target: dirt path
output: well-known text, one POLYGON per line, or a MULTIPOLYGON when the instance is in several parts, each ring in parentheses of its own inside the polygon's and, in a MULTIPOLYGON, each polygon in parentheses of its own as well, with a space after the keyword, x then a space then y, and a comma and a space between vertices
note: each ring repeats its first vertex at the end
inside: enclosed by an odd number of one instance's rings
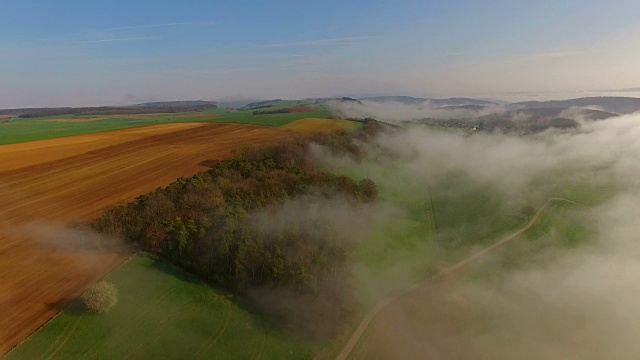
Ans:
POLYGON ((338 360, 346 360, 350 355, 371 323, 380 312, 396 301, 418 289, 425 288, 427 285, 435 280, 440 280, 458 272, 474 261, 485 256, 500 247, 515 239, 532 228, 537 222, 546 209, 554 202, 567 202, 588 208, 588 206, 565 198, 549 198, 541 208, 536 213, 527 225, 515 232, 505 237, 488 247, 447 268, 443 269, 432 278, 428 279, 421 283, 417 284, 403 292, 379 302, 376 306, 367 313, 342 350, 335 359, 338 360))

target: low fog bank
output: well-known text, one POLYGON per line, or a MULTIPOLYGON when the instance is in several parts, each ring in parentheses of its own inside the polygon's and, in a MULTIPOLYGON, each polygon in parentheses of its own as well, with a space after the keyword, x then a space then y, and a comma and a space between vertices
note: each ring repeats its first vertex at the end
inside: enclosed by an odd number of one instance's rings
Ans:
MULTIPOLYGON (((498 267, 490 279, 472 277, 455 285, 453 290, 436 290, 452 311, 440 326, 428 326, 434 331, 443 331, 430 339, 431 333, 413 333, 426 327, 415 325, 427 317, 409 316, 392 324, 381 322, 376 325, 376 333, 402 336, 401 345, 395 345, 392 336, 385 347, 403 346, 402 354, 410 346, 420 350, 411 356, 425 359, 424 346, 439 346, 436 339, 442 336, 444 346, 464 344, 475 359, 635 359, 640 356, 640 312, 636 304, 640 294, 640 225, 636 220, 640 215, 640 114, 632 114, 597 122, 580 119, 582 127, 568 131, 549 130, 532 136, 512 136, 479 132, 468 134, 434 131, 420 126, 382 132, 371 143, 359 145, 366 148, 364 164, 349 157, 332 157, 320 148, 313 150, 331 169, 355 169, 363 175, 371 177, 381 188, 386 209, 393 209, 388 216, 415 217, 420 215, 398 205, 404 195, 428 203, 428 197, 457 200, 458 193, 484 191, 495 193, 501 203, 495 207, 503 212, 498 216, 508 217, 519 213, 524 206, 539 208, 549 197, 565 197, 594 207, 590 209, 578 206, 583 221, 596 230, 587 234, 573 247, 553 246, 522 255, 524 263, 508 271, 498 267), (446 187, 460 177, 464 180, 461 187, 446 187)), ((394 243, 381 251, 396 262, 384 270, 389 276, 382 276, 378 270, 359 262, 356 267, 360 281, 374 281, 370 291, 377 291, 379 300, 398 290, 397 284, 414 283, 428 278, 424 272, 421 277, 407 264, 430 263, 442 267, 439 257, 446 252, 441 246, 424 256, 420 247, 430 241, 428 235, 412 235, 415 243, 399 257, 394 258, 394 243)), ((440 201, 433 210, 437 218, 443 214, 455 214, 457 222, 448 229, 439 218, 434 239, 448 232, 462 237, 461 241, 468 241, 476 229, 475 222, 490 226, 499 226, 489 214, 474 211, 472 206, 483 206, 482 199, 469 205, 464 219, 447 209, 448 203, 440 201)), ((407 305, 407 314, 415 314, 416 308, 422 306, 421 311, 439 311, 429 302, 414 301, 410 306, 400 301, 395 306, 407 305)), ((487 232, 494 242, 510 230, 496 233, 487 232)), ((487 245, 471 245, 465 253, 470 254, 487 245)), ((558 239, 552 228, 547 243, 558 239)), ((520 236, 513 244, 530 241, 520 236)), ((523 217, 517 229, 529 220, 523 217)), ((492 260, 481 266, 491 266, 492 260)))
POLYGON ((474 118, 480 116, 498 112, 503 112, 507 109, 498 105, 494 105, 474 108, 437 106, 428 101, 418 104, 407 104, 393 101, 379 102, 363 100, 359 102, 353 101, 332 101, 328 102, 329 107, 338 115, 345 118, 373 118, 387 122, 396 122, 428 118, 445 119, 451 119, 474 118))
POLYGON ((603 120, 618 116, 618 114, 606 111, 600 106, 592 105, 564 107, 552 105, 548 108, 540 107, 522 107, 496 104, 441 106, 428 101, 413 104, 391 101, 380 102, 363 100, 364 101, 330 101, 328 105, 336 115, 343 118, 358 119, 372 118, 391 123, 419 123, 430 125, 518 134, 527 134, 538 133, 548 129, 569 129, 578 128, 583 123, 587 121, 603 120))
MULTIPOLYGON (((260 232, 264 238, 294 238, 303 234, 310 240, 318 237, 317 241, 308 241, 301 246, 291 241, 290 246, 283 248, 287 258, 309 259, 308 253, 324 254, 331 251, 331 262, 321 265, 323 274, 311 285, 312 291, 296 292, 289 288, 269 286, 255 287, 247 290, 247 295, 258 308, 292 326, 297 332, 325 339, 334 337, 346 320, 352 319, 356 308, 357 300, 353 295, 353 279, 349 267, 353 250, 363 243, 370 234, 372 226, 379 214, 385 211, 375 204, 357 204, 344 197, 320 198, 306 196, 292 199, 277 206, 268 208, 252 214, 249 221, 251 227, 260 232)), ((314 259, 323 262, 328 258, 323 255, 314 259)))
POLYGON ((76 252, 126 252, 131 250, 129 246, 121 239, 95 232, 87 224, 66 224, 61 222, 49 221, 33 221, 27 223, 11 226, 7 225, 0 229, 0 234, 15 237, 23 238, 31 240, 44 248, 63 251, 71 253, 76 252))
POLYGON ((313 231, 318 230, 322 227, 328 227, 336 234, 335 238, 341 241, 345 241, 351 247, 359 245, 366 240, 372 223, 377 213, 383 211, 380 207, 373 204, 356 204, 344 197, 336 196, 329 198, 318 198, 306 196, 295 198, 277 206, 265 209, 251 214, 250 221, 254 227, 267 236, 293 233, 301 229, 313 231))
POLYGON ((635 175, 640 174, 640 162, 636 161, 636 156, 640 155, 640 115, 630 115, 602 122, 585 123, 578 132, 549 132, 533 137, 518 137, 480 133, 470 137, 434 132, 416 127, 405 133, 397 135, 379 137, 379 143, 397 152, 415 160, 407 164, 410 171, 420 179, 437 174, 445 174, 458 170, 464 171, 477 181, 492 184, 506 192, 517 192, 525 190, 525 186, 539 174, 549 171, 569 168, 586 169, 625 182, 635 182, 635 175))
MULTIPOLYGON (((470 183, 489 187, 503 195, 503 201, 519 203, 535 200, 544 202, 547 197, 562 195, 560 187, 567 182, 597 184, 606 184, 620 188, 636 188, 640 183, 637 177, 640 170, 640 115, 633 114, 599 122, 587 122, 579 129, 572 131, 549 131, 531 136, 514 136, 476 132, 469 136, 458 133, 432 131, 428 127, 412 126, 406 131, 401 130, 381 133, 370 144, 361 144, 373 166, 364 173, 382 184, 411 180, 426 190, 439 181, 447 181, 453 176, 463 176, 470 183), (389 174, 381 175, 388 167, 393 169, 389 174)), ((316 157, 321 158, 331 168, 345 169, 363 167, 350 157, 331 157, 328 151, 315 150, 316 157)))
POLYGON ((459 316, 465 325, 460 334, 461 340, 471 347, 480 359, 637 359, 640 355, 640 308, 636 305, 640 294, 640 246, 638 218, 640 214, 640 195, 625 193, 597 208, 591 214, 598 229, 598 236, 590 245, 553 254, 541 263, 501 275, 492 281, 464 283, 451 293, 450 300, 460 312, 459 316))

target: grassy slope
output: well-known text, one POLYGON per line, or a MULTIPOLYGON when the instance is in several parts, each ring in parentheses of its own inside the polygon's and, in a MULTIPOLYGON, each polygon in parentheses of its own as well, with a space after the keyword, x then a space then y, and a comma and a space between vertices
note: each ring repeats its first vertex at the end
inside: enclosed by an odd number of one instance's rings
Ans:
POLYGON ((397 168, 393 166, 379 166, 372 162, 365 161, 358 165, 335 168, 335 171, 357 179, 368 177, 377 183, 380 198, 385 202, 392 204, 396 208, 387 212, 382 210, 374 228, 370 230, 370 237, 359 247, 356 257, 357 264, 355 271, 357 289, 361 301, 371 304, 376 302, 387 293, 409 286, 418 279, 423 278, 430 265, 435 250, 433 217, 428 200, 430 193, 412 178, 398 176, 397 168))
MULTIPOLYGON (((315 111, 285 114, 253 115, 251 111, 227 112, 216 110, 205 113, 200 113, 200 115, 210 114, 212 117, 196 116, 192 113, 163 114, 151 115, 120 115, 90 116, 95 117, 107 118, 102 120, 87 122, 65 122, 47 121, 59 118, 74 118, 74 116, 62 116, 27 119, 14 119, 9 122, 0 122, 0 144, 6 144, 90 133, 156 124, 182 122, 225 122, 271 126, 281 126, 303 118, 327 118, 331 113, 323 108, 315 111)), ((78 119, 88 117, 79 115, 78 119)))
POLYGON ((356 129, 362 126, 362 123, 347 120, 318 118, 304 118, 282 126, 283 129, 308 132, 322 132, 345 131, 356 129))
MULTIPOLYGON (((519 212, 526 203, 537 209, 550 197, 566 197, 594 206, 612 196, 615 191, 615 186, 592 181, 590 176, 577 176, 572 173, 540 174, 539 184, 532 184, 533 191, 524 194, 518 206, 511 204, 493 187, 479 184, 463 174, 450 174, 438 180, 411 179, 402 169, 402 164, 381 165, 366 160, 354 166, 337 166, 337 171, 356 178, 370 177, 378 186, 381 198, 396 209, 380 220, 368 239, 358 250, 357 257, 356 278, 362 300, 368 303, 386 292, 393 291, 425 279, 431 271, 442 266, 447 266, 468 256, 469 252, 488 245, 525 225, 530 220, 519 212), (549 182, 554 186, 541 186, 549 182)), ((579 244, 591 235, 585 228, 585 220, 580 217, 585 208, 569 204, 554 204, 532 229, 527 237, 532 242, 529 247, 539 247, 536 239, 552 242, 556 245, 574 246, 579 244)))
POLYGON ((553 237, 555 245, 570 247, 575 246, 586 240, 590 232, 588 225, 582 213, 585 209, 572 203, 555 203, 549 207, 547 211, 543 214, 535 225, 524 235, 524 239, 531 241, 539 241, 546 236, 553 237))
POLYGON ((308 358, 317 350, 307 341, 284 331, 225 294, 147 255, 138 255, 107 276, 106 280, 114 283, 119 288, 119 305, 109 313, 104 315, 87 314, 79 303, 74 303, 6 356, 6 360, 47 358, 70 359, 74 358, 197 359, 249 359, 258 357, 262 359, 293 359, 308 358))
POLYGON ((331 114, 328 110, 320 109, 314 111, 294 113, 273 114, 261 115, 253 115, 251 111, 242 111, 227 113, 213 119, 214 122, 229 122, 245 124, 251 124, 273 126, 282 126, 303 118, 328 118, 331 114))
POLYGON ((590 222, 590 218, 584 208, 578 205, 558 202, 548 207, 537 223, 527 232, 517 239, 503 247, 496 250, 492 257, 472 265, 473 271, 469 271, 463 274, 463 278, 467 281, 490 281, 494 279, 501 279, 504 274, 518 269, 522 269, 535 265, 544 266, 550 258, 565 251, 571 251, 575 247, 586 244, 595 239, 598 234, 590 222))

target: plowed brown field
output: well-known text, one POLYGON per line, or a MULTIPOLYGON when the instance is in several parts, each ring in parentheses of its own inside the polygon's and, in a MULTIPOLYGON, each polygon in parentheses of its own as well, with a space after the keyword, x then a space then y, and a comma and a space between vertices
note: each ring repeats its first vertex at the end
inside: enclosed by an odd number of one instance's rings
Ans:
MULTIPOLYGON (((44 245, 37 230, 24 231, 23 225, 36 221, 48 230, 56 227, 51 224, 89 220, 107 206, 130 199, 168 184, 177 178, 206 170, 200 163, 209 160, 228 158, 234 148, 244 144, 262 144, 293 134, 277 128, 235 124, 168 124, 17 144, 0 146, 0 355, 5 353, 51 318, 71 299, 79 295, 87 284, 100 278, 124 260, 128 254, 104 253, 56 248, 44 245)), ((65 233, 46 235, 65 237, 65 233)))

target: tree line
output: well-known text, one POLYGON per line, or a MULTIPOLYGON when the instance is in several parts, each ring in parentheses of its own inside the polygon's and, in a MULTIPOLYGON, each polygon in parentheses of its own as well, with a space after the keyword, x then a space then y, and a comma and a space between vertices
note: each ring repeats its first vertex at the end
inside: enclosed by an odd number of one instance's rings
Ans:
POLYGON ((218 107, 214 104, 195 104, 191 105, 143 106, 128 106, 124 107, 120 106, 83 107, 77 108, 70 107, 50 108, 26 108, 8 109, 0 110, 0 115, 11 115, 23 119, 52 116, 69 115, 83 116, 102 115, 129 115, 144 114, 167 113, 196 112, 216 109, 218 107))
MULTIPOLYGON (((349 280, 348 269, 351 254, 355 245, 341 234, 326 217, 316 217, 309 206, 301 206, 295 220, 279 231, 269 231, 263 219, 256 217, 256 213, 273 214, 288 201, 296 200, 305 205, 337 197, 354 206, 376 200, 377 193, 376 185, 369 179, 357 180, 326 171, 310 155, 310 144, 321 144, 332 152, 357 158, 362 157, 362 149, 357 144, 378 132, 382 124, 369 120, 359 131, 312 135, 289 139, 266 147, 247 147, 238 152, 234 158, 219 162, 210 170, 190 177, 183 177, 166 187, 136 198, 133 202, 109 208, 91 224, 99 232, 122 237, 136 243, 141 249, 153 253, 209 282, 237 293, 258 288, 277 289, 300 295, 323 296, 323 288, 326 284, 343 289, 349 280)), ((334 294, 322 302, 340 311, 340 307, 348 302, 348 291, 335 298, 334 294)))

